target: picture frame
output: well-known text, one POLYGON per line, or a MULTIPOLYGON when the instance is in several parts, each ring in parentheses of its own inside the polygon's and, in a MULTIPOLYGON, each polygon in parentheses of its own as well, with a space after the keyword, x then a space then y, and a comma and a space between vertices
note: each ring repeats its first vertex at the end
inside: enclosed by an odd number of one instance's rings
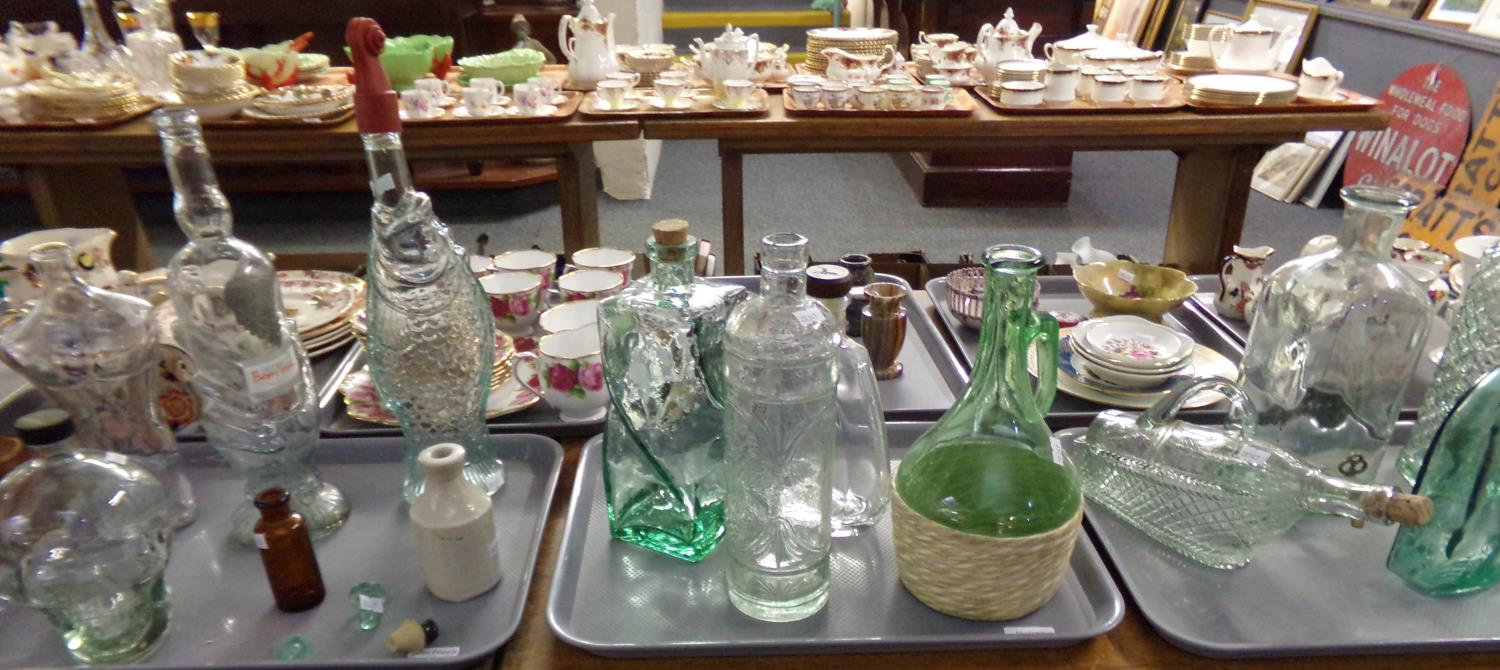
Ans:
POLYGON ((1431 0, 1423 17, 1424 21, 1465 29, 1469 28, 1477 21, 1484 0, 1431 0))
POLYGON ((1154 6, 1151 12, 1151 18, 1137 43, 1142 48, 1151 49, 1162 40, 1162 35, 1168 28, 1168 15, 1170 10, 1189 1, 1187 0, 1154 0, 1154 6))
POLYGON ((1163 4, 1169 0, 1110 0, 1104 8, 1101 23, 1101 34, 1107 38, 1124 40, 1136 44, 1140 44, 1153 17, 1157 11, 1157 4, 1163 4))
POLYGON ((1274 47, 1276 54, 1276 70, 1292 74, 1300 65, 1300 60, 1317 18, 1319 6, 1294 0, 1250 0, 1246 14, 1246 21, 1253 20, 1263 25, 1276 29, 1278 33, 1274 47))
MULTIPOLYGON (((1205 8, 1208 0, 1176 0, 1172 7, 1171 18, 1163 27, 1166 32, 1160 43, 1164 52, 1169 53, 1181 51, 1186 48, 1186 32, 1193 23, 1197 23, 1205 8)), ((1153 39, 1152 44, 1159 43, 1153 39)))
POLYGON ((1236 25, 1244 21, 1244 17, 1218 10, 1209 9, 1203 13, 1200 22, 1213 25, 1236 25))
POLYGON ((1468 29, 1471 32, 1494 38, 1500 39, 1500 0, 1485 0, 1474 22, 1468 29))
POLYGON ((1333 0, 1333 4, 1343 7, 1349 7, 1368 12, 1380 14, 1406 19, 1417 19, 1426 7, 1428 0, 1333 0))

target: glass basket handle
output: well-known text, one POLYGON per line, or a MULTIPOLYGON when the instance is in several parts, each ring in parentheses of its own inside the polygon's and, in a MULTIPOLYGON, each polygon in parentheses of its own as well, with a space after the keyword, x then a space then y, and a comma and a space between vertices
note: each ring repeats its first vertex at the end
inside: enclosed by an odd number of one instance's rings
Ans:
POLYGON ((1255 424, 1256 411, 1248 396, 1234 381, 1221 377, 1202 377, 1179 385, 1140 416, 1137 421, 1143 430, 1173 422, 1188 400, 1204 391, 1216 391, 1225 396, 1231 407, 1224 423, 1225 427, 1232 429, 1242 437, 1249 438, 1249 428, 1255 424))

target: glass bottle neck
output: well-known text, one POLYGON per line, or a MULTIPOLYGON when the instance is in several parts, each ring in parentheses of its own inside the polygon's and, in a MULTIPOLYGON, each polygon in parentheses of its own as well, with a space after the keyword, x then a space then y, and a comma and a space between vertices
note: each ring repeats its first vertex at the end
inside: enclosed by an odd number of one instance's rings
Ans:
POLYGON ((1386 257, 1405 220, 1418 203, 1416 196, 1409 193, 1389 189, 1369 187, 1347 187, 1340 192, 1345 208, 1338 240, 1340 247, 1347 250, 1356 249, 1382 257, 1386 257))
POLYGON ((1357 521, 1371 520, 1378 521, 1389 521, 1386 513, 1387 505, 1395 496, 1396 492, 1392 487, 1357 483, 1349 480, 1328 476, 1318 472, 1315 477, 1308 479, 1301 492, 1299 506, 1309 511, 1322 514, 1342 516, 1357 521))
POLYGON ((1016 360, 1024 361, 1026 343, 1019 341, 1014 325, 1026 323, 1031 313, 1036 270, 1016 270, 991 267, 987 272, 980 346, 973 369, 971 383, 963 400, 968 400, 971 395, 981 398, 992 396, 996 389, 1009 384, 1007 378, 1014 370, 1016 360))
POLYGON ((232 228, 232 215, 227 199, 219 188, 207 148, 195 118, 190 120, 177 117, 165 117, 159 128, 166 163, 173 188, 173 210, 180 227, 191 241, 228 236, 232 228))
POLYGON ((36 249, 31 252, 30 261, 47 293, 68 292, 85 289, 87 285, 77 276, 72 259, 72 248, 59 244, 36 249))
POLYGON ((651 280, 659 287, 664 288, 690 285, 694 279, 694 264, 698 242, 690 236, 683 245, 661 245, 652 240, 647 241, 647 255, 651 263, 651 280))
POLYGON ((78 5, 82 20, 84 33, 82 41, 84 51, 98 50, 118 46, 108 32, 98 8, 96 0, 78 0, 78 5))
POLYGON ((370 174, 370 185, 376 205, 388 209, 394 209, 399 205, 405 194, 414 189, 399 133, 375 133, 361 135, 370 174))

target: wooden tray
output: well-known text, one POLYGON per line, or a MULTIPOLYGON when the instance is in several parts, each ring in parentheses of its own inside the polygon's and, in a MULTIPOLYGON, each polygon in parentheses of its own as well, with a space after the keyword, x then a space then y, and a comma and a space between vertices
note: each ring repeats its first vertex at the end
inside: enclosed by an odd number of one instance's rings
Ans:
POLYGON ((714 107, 712 95, 704 90, 692 90, 693 106, 679 110, 668 110, 652 108, 644 102, 655 94, 648 89, 637 89, 635 93, 638 104, 634 109, 608 110, 601 110, 595 107, 596 98, 594 94, 586 94, 583 101, 578 107, 580 115, 593 118, 682 118, 709 117, 740 117, 765 115, 769 109, 769 97, 764 88, 757 92, 756 99, 762 103, 757 109, 730 110, 714 107))
POLYGON ((784 108, 788 116, 835 118, 882 118, 905 117, 931 118, 964 117, 971 115, 976 108, 976 103, 966 90, 954 87, 954 102, 950 108, 939 110, 918 109, 914 110, 875 110, 855 109, 833 110, 823 108, 811 109, 798 106, 788 91, 783 91, 782 95, 784 108))
POLYGON ((973 91, 997 110, 1006 114, 1111 114, 1134 113, 1162 113, 1181 109, 1187 103, 1183 94, 1180 82, 1169 79, 1166 93, 1160 101, 1149 103, 1139 103, 1132 101, 1116 103, 1099 103, 1078 98, 1068 103, 1044 103, 1034 106, 1020 106, 1004 104, 992 94, 988 86, 976 86, 973 91))
POLYGON ((283 119, 255 118, 245 117, 241 114, 229 119, 222 119, 201 121, 204 128, 234 129, 259 128, 270 127, 284 129, 299 128, 312 129, 334 127, 345 123, 354 117, 355 111, 352 104, 349 108, 323 116, 309 117, 295 117, 283 119))
MULTIPOLYGON (((1341 100, 1337 102, 1298 98, 1288 103, 1272 105, 1249 106, 1245 105, 1229 105, 1194 101, 1186 98, 1186 104, 1196 111, 1207 113, 1286 113, 1309 112, 1348 112, 1365 111, 1373 108, 1380 103, 1378 99, 1346 89, 1340 88, 1335 93, 1341 100)), ((1285 73, 1271 72, 1264 75, 1289 81, 1298 81, 1297 77, 1285 73)))
MULTIPOLYGON (((498 116, 477 118, 465 116, 455 116, 454 112, 463 106, 456 101, 452 106, 445 108, 444 115, 439 117, 420 119, 403 119, 402 124, 409 125, 501 124, 534 123, 548 123, 565 121, 577 111, 580 102, 586 94, 574 91, 561 91, 568 100, 556 106, 557 110, 552 114, 544 116, 498 116)), ((515 108, 512 104, 507 108, 515 108)))
POLYGON ((151 102, 119 114, 109 116, 72 120, 47 120, 29 121, 18 124, 9 124, 0 122, 0 131, 10 130, 15 131, 59 130, 90 130, 110 128, 138 118, 157 109, 161 105, 151 102))

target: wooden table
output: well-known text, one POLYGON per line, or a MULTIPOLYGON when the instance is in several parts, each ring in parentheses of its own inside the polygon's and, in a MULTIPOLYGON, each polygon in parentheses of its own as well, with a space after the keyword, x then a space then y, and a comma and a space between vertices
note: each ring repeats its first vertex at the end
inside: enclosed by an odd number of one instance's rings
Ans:
MULTIPOLYGON (((1317 130, 1371 130, 1385 127, 1388 114, 1378 111, 1330 113, 1266 114, 1200 114, 1187 111, 1158 114, 1043 115, 1001 115, 979 100, 974 115, 964 118, 919 119, 907 118, 789 118, 782 108, 780 96, 771 95, 768 114, 755 118, 651 119, 643 123, 647 139, 718 139, 721 167, 723 207, 723 252, 726 275, 745 274, 743 155, 750 154, 927 152, 983 152, 999 150, 1058 149, 1081 151, 1124 150, 1173 150, 1179 157, 1163 259, 1192 273, 1216 273, 1220 262, 1240 239, 1254 166, 1268 147, 1302 138, 1306 132, 1317 130)), ((1127 189, 1140 180, 1162 178, 1166 175, 1119 175, 1118 189, 1127 189)))
MULTIPOLYGON (((162 164, 161 146, 150 115, 110 129, 69 131, 0 131, 0 165, 21 166, 30 194, 45 227, 110 227, 119 233, 113 258, 121 268, 150 269, 155 265, 122 168, 162 164)), ((479 160, 524 157, 556 157, 564 246, 567 251, 598 245, 597 180, 592 142, 634 139, 640 134, 639 124, 633 120, 590 121, 578 117, 559 123, 449 125, 417 125, 406 127, 402 140, 411 159, 479 160)), ((207 129, 205 135, 213 160, 220 163, 257 163, 361 161, 365 155, 353 120, 336 127, 315 129, 283 128, 207 129)))

